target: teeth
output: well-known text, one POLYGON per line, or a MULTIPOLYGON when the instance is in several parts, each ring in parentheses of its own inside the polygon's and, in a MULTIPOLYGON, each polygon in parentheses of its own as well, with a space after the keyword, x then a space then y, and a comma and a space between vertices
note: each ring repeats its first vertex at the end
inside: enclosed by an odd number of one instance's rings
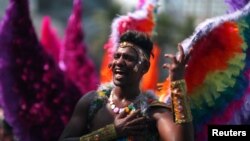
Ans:
POLYGON ((117 78, 119 79, 123 77, 123 75, 117 74, 116 77, 117 78))
POLYGON ((117 70, 114 72, 119 73, 124 73, 124 72, 120 70, 117 70))

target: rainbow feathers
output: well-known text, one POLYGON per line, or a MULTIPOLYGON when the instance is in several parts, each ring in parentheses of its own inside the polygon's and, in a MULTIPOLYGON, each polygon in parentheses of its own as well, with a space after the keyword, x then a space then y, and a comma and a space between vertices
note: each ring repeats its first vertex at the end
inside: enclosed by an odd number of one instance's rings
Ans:
POLYGON ((192 55, 187 68, 185 77, 190 98, 193 119, 196 131, 195 139, 203 141, 207 139, 207 125, 212 124, 250 124, 250 84, 249 86, 250 78, 250 30, 250 3, 241 10, 224 16, 209 19, 199 25, 193 35, 189 39, 184 40, 182 44, 186 53, 188 53, 190 48, 193 47, 192 55))
MULTIPOLYGON (((182 42, 185 54, 188 54, 191 47, 193 51, 186 70, 185 79, 187 83, 187 88, 190 99, 191 107, 195 129, 195 141, 203 141, 207 140, 207 126, 210 124, 250 124, 250 46, 250 2, 242 9, 226 15, 209 19, 198 25, 193 34, 188 38, 182 42)), ((168 78, 162 85, 162 89, 160 92, 160 100, 167 102, 170 97, 170 82, 168 78)), ((233 9, 243 7, 246 2, 245 1, 237 6, 234 5, 233 9)))

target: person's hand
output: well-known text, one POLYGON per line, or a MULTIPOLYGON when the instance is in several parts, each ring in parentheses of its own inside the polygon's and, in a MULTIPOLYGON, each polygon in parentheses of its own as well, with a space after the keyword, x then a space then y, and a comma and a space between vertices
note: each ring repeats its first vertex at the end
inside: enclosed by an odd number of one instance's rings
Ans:
POLYGON ((185 55, 182 47, 181 44, 178 44, 178 55, 168 54, 163 55, 167 58, 170 58, 172 61, 172 63, 165 63, 163 66, 163 68, 165 68, 169 70, 169 74, 170 78, 172 81, 179 80, 184 78, 185 68, 187 67, 187 63, 190 57, 191 51, 190 49, 190 52, 186 55, 185 55))
POLYGON ((115 129, 116 127, 117 136, 135 136, 142 135, 145 133, 141 131, 144 130, 147 128, 146 119, 145 117, 141 116, 140 110, 137 110, 129 114, 125 112, 125 111, 116 116, 115 120, 114 121, 115 129))

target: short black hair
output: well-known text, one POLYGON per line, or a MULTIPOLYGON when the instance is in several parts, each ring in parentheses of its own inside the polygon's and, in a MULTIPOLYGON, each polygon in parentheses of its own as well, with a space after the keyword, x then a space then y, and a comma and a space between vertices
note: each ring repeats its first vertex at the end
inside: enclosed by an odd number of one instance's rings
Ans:
POLYGON ((134 44, 141 48, 150 59, 150 56, 153 55, 152 52, 153 47, 153 43, 150 37, 151 36, 149 36, 143 32, 136 31, 132 30, 129 30, 127 31, 121 35, 119 43, 124 42, 129 42, 134 44))

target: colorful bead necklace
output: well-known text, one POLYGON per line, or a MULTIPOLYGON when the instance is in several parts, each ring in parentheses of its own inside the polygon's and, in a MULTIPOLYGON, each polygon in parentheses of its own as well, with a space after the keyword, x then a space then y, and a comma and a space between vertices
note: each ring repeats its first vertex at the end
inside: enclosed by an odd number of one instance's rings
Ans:
POLYGON ((140 101, 142 95, 140 94, 138 95, 134 101, 135 102, 130 103, 128 106, 121 108, 120 108, 114 104, 113 99, 113 94, 110 94, 110 96, 108 100, 108 102, 110 106, 110 107, 114 113, 118 114, 123 112, 124 110, 127 114, 128 113, 132 111, 135 111, 136 110, 135 103, 138 103, 136 102, 140 101))

